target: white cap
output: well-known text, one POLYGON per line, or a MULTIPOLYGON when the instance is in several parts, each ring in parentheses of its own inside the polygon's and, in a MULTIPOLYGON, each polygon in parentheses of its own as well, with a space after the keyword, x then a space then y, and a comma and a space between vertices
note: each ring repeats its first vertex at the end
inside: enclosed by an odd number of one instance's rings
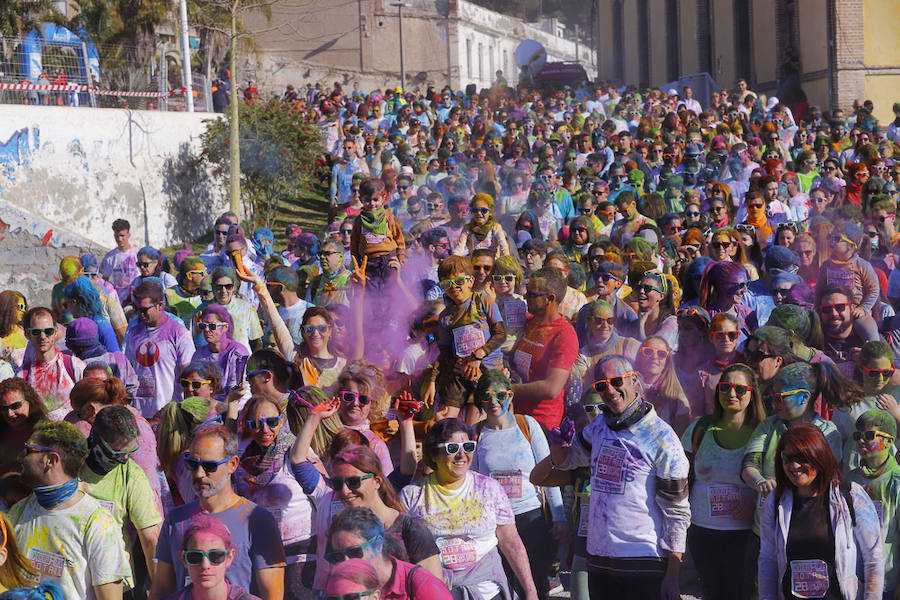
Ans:
POLYGON ((667 92, 668 95, 671 96, 678 95, 678 93, 674 88, 670 88, 667 92))

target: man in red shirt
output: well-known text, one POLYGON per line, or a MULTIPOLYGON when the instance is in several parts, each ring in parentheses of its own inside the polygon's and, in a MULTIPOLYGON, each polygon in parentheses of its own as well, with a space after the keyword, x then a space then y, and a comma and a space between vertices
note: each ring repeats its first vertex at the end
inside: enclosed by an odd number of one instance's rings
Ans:
POLYGON ((565 297, 567 286, 566 280, 558 269, 547 267, 534 271, 527 286, 526 299, 531 318, 526 322, 525 330, 514 348, 513 355, 514 366, 524 382, 513 385, 515 409, 517 413, 533 416, 546 431, 560 424, 564 410, 564 389, 574 362, 578 354, 578 339, 574 329, 567 319, 560 314, 559 307, 565 297))

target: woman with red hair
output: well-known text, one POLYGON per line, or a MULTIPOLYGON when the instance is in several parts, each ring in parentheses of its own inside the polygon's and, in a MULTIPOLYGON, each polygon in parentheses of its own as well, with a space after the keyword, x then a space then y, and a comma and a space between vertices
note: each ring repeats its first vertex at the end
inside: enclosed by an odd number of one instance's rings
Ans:
POLYGON ((775 458, 776 489, 765 500, 760 521, 760 552, 758 562, 759 596, 761 600, 788 598, 853 598, 877 600, 882 598, 884 569, 880 519, 871 500, 860 485, 842 482, 840 467, 820 429, 813 424, 798 424, 786 431, 779 442, 775 458))

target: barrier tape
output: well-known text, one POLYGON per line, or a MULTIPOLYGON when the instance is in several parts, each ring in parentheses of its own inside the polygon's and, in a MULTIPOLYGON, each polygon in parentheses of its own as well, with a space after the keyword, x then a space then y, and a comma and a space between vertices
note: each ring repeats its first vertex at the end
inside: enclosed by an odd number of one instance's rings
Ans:
POLYGON ((124 91, 104 90, 85 85, 71 84, 63 84, 40 85, 27 82, 29 83, 0 83, 0 90, 29 91, 65 91, 88 92, 100 95, 129 97, 160 98, 179 95, 183 95, 186 92, 184 87, 177 88, 167 93, 153 92, 142 92, 124 91))

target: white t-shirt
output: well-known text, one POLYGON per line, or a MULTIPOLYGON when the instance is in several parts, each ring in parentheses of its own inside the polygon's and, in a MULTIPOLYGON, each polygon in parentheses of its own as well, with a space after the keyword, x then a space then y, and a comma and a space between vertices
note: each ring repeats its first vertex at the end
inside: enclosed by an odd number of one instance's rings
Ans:
MULTIPOLYGON (((463 485, 453 490, 437 485, 433 474, 426 477, 422 485, 413 484, 405 487, 401 493, 401 501, 411 515, 422 518, 434 535, 441 552, 442 566, 447 570, 465 570, 483 558, 498 545, 496 531, 497 525, 515 525, 515 518, 510 501, 500 484, 493 479, 470 470, 463 485)), ((488 581, 475 586, 482 598, 492 598, 500 592, 495 583, 488 581)))
MULTIPOLYGON (((746 445, 735 449, 725 449, 716 442, 714 433, 709 428, 703 436, 694 460, 695 480, 690 493, 691 519, 692 524, 709 529, 720 530, 745 530, 752 528, 757 494, 741 480, 742 461, 746 450, 746 445)), ((692 452, 692 438, 699 419, 690 424, 682 436, 682 444, 686 453, 692 452)))
POLYGON ((130 569, 121 536, 121 531, 111 514, 94 499, 85 494, 73 506, 60 510, 47 510, 42 508, 32 493, 9 509, 8 517, 13 526, 19 546, 40 574, 40 581, 52 579, 61 585, 67 598, 91 600, 95 598, 93 587, 123 580, 130 576, 130 569))

